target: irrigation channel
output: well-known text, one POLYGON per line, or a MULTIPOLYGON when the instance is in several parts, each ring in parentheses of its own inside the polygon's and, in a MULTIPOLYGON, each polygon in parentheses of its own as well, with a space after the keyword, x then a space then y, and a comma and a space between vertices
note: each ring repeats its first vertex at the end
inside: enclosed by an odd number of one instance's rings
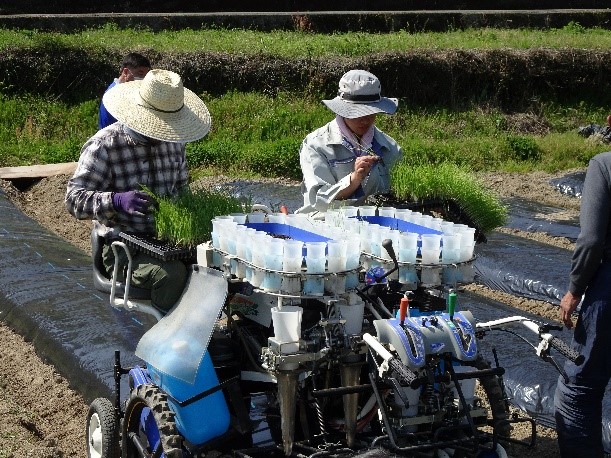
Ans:
MULTIPOLYGON (((66 241, 44 229, 17 209, 0 189, 0 312, 2 320, 34 344, 39 354, 54 365, 89 402, 98 396, 112 397, 114 350, 121 350, 124 366, 138 363, 133 351, 139 338, 153 323, 148 317, 114 309, 108 305, 108 298, 93 289, 90 257, 66 241)), ((570 265, 570 257, 565 250, 499 232, 488 235, 488 243, 477 245, 475 266, 477 281, 495 290, 558 304, 565 288, 570 265)), ((542 362, 526 344, 518 339, 502 336, 482 340, 484 356, 492 360, 492 347, 496 349, 501 366, 505 367, 505 385, 512 403, 529 414, 540 424, 554 428, 553 397, 558 375, 552 366, 542 362)), ((538 216, 556 209, 512 199, 508 227, 534 231, 575 239, 579 232, 578 221, 551 222, 538 216)), ((248 196, 254 201, 277 209, 282 204, 294 209, 298 207, 300 200, 299 187, 236 181, 224 188, 236 195, 248 196)), ((507 304, 462 291, 459 296, 459 308, 470 310, 478 320, 485 321, 512 315, 532 316, 507 304)), ((607 452, 611 451, 611 398, 608 387, 603 408, 603 436, 607 452)), ((568 343, 572 337, 566 329, 557 335, 568 343)), ((558 362, 563 363, 563 358, 557 354, 558 362)), ((126 385, 121 392, 129 393, 126 385)))

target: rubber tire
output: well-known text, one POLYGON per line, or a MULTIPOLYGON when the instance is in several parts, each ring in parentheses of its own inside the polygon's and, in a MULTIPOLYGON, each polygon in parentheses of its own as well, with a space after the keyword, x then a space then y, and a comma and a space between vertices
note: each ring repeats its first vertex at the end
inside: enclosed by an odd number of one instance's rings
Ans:
POLYGON ((89 408, 86 420, 86 426, 87 454, 88 458, 119 458, 119 449, 118 426, 115 420, 115 408, 111 401, 106 398, 97 398, 91 404, 89 408))
MULTIPOLYGON (((512 428, 511 424, 502 422, 502 420, 509 420, 509 413, 506 408, 505 397, 501 385, 499 376, 492 376, 478 379, 487 397, 493 421, 496 423, 501 422, 499 425, 494 428, 494 432, 501 436, 509 436, 511 432, 512 428)), ((479 354, 474 362, 475 366, 478 370, 489 369, 491 368, 490 364, 479 354)), ((474 456, 461 450, 457 450, 453 456, 456 458, 470 458, 474 456)), ((491 452, 498 456, 497 452, 491 452)))
MULTIPOLYGON (((125 410, 122 429, 123 445, 123 458, 137 458, 141 456, 130 438, 130 433, 140 434, 140 419, 143 409, 148 408, 152 412, 155 423, 159 433, 161 447, 165 458, 183 458, 183 439, 177 430, 174 413, 170 408, 167 401, 167 397, 155 384, 142 384, 131 391, 125 410)), ((150 449, 150 444, 146 444, 150 449)))
MULTIPOLYGON (((499 376, 495 376, 478 379, 488 399, 492 417, 495 423, 500 422, 495 429, 496 434, 507 437, 510 436, 512 428, 511 424, 504 421, 509 420, 509 414, 505 400, 506 397, 501 385, 499 376)), ((490 364, 479 354, 475 362, 475 366, 478 370, 489 369, 491 368, 490 364)))

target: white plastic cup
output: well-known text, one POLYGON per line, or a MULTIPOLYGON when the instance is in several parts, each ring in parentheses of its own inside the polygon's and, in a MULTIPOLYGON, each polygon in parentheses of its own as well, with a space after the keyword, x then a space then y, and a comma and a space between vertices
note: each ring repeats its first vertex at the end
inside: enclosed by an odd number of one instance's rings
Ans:
POLYGON ((361 300, 351 305, 345 304, 340 304, 338 307, 341 315, 343 319, 346 319, 345 328, 346 334, 351 335, 356 335, 361 333, 363 323, 364 309, 365 303, 361 300))
POLYGON ((306 262, 306 269, 307 273, 316 274, 321 274, 325 272, 326 259, 324 256, 319 258, 314 257, 306 256, 305 260, 306 262))
POLYGON ((266 255, 269 249, 269 244, 272 237, 261 231, 257 231, 253 238, 251 250, 251 261, 254 265, 259 267, 264 268, 266 261, 265 262, 266 255))
POLYGON ((410 217, 412 223, 419 226, 425 227, 423 217, 423 216, 425 216, 418 212, 414 212, 410 217))
POLYGON ((330 275, 325 277, 324 282, 324 287, 326 292, 331 295, 339 295, 344 293, 346 289, 346 276, 342 275, 330 275))
POLYGON ((370 238, 369 234, 365 232, 361 232, 359 236, 360 242, 360 251, 363 252, 370 253, 371 251, 371 247, 370 238))
POLYGON ((423 267, 421 270, 421 281, 422 285, 430 287, 435 286, 439 286, 441 283, 441 271, 442 271, 441 267, 423 267))
POLYGON ((286 215, 283 213, 271 213, 267 215, 268 221, 270 223, 284 224, 286 215))
POLYGON ((431 215, 422 215, 421 218, 421 225, 428 228, 431 228, 433 223, 433 216, 431 215))
POLYGON ((346 218, 352 218, 357 216, 358 214, 358 207, 354 206, 341 206, 343 207, 338 207, 339 212, 346 218))
POLYGON ((381 216, 386 217, 395 218, 396 207, 387 207, 383 206, 378 208, 378 215, 381 216))
POLYGON ((466 246, 473 244, 475 240, 475 228, 467 227, 463 228, 460 228, 461 243, 465 245, 466 246))
POLYGON ((438 264, 440 261, 440 250, 424 250, 424 248, 421 252, 421 260, 422 264, 438 264))
POLYGON ((431 223, 430 228, 437 231, 442 231, 442 224, 444 221, 443 219, 434 217, 431 219, 431 223))
POLYGON ((442 237, 442 263, 454 263, 459 262, 460 256, 460 252, 461 236, 458 234, 443 234, 442 237))
POLYGON ((414 232, 403 232, 399 234, 399 251, 398 258, 399 262, 408 262, 413 264, 416 262, 416 258, 418 254, 418 235, 414 232))
POLYGON ((247 221, 246 220, 247 215, 243 213, 233 213, 228 216, 231 216, 233 219, 233 221, 239 224, 243 224, 247 221))
POLYGON ((412 215, 413 211, 408 209, 396 209, 395 212, 395 218, 404 221, 409 221, 409 217, 412 215))
MULTIPOLYGON (((310 220, 307 215, 303 214, 295 214, 295 215, 291 220, 291 225, 299 229, 306 230, 311 230, 312 226, 312 224, 310 220)), ((285 219, 286 221, 286 216, 285 219)))
POLYGON ((454 234, 455 232, 455 223, 448 221, 442 221, 441 224, 441 230, 443 234, 454 234))
POLYGON ((399 249, 417 249, 418 245, 418 240, 419 234, 412 232, 401 232, 398 237, 399 245, 399 249))
POLYGON ((302 251, 303 247, 303 242, 298 240, 290 239, 286 239, 282 242, 284 242, 283 258, 283 263, 282 270, 285 272, 300 272, 302 264, 303 259, 303 255, 302 251))
POLYGON ((325 212, 324 219, 325 223, 331 227, 338 226, 341 224, 342 216, 339 209, 329 209, 325 212))
POLYGON ((266 269, 279 271, 282 270, 284 245, 284 240, 282 239, 272 237, 268 241, 268 248, 267 252, 265 256, 265 267, 266 269))
POLYGON ((280 308, 276 307, 271 308, 274 336, 276 340, 281 343, 281 353, 296 353, 299 349, 299 342, 301 334, 301 327, 303 308, 298 306, 284 306, 280 308))
POLYGON ((361 252, 360 242, 360 237, 357 235, 349 235, 346 239, 345 264, 345 268, 348 270, 356 269, 359 263, 361 252))
POLYGON ((359 214, 361 217, 366 216, 376 216, 376 211, 377 207, 373 206, 361 206, 359 207, 358 208, 359 214))
POLYGON ((422 234, 421 237, 422 246, 421 247, 421 262, 424 264, 439 264, 441 235, 439 234, 422 234))
POLYGON ((346 266, 346 258, 347 244, 345 240, 329 240, 327 243, 327 252, 328 268, 329 272, 337 272, 345 270, 346 266))
POLYGON ((245 238, 246 242, 245 247, 245 260, 248 262, 252 262, 252 249, 253 245, 254 237, 257 233, 256 229, 252 228, 247 228, 245 232, 245 238))
POLYGON ((261 212, 252 212, 247 215, 249 224, 250 223, 263 223, 265 220, 265 213, 261 212))
POLYGON ((327 242, 306 242, 306 256, 312 258, 325 258, 325 253, 327 242))
POLYGON ((440 250, 441 234, 423 234, 420 236, 422 243, 422 250, 440 250))
POLYGON ((310 276, 305 279, 303 286, 303 295, 322 296, 324 293, 324 280, 323 276, 310 276))
POLYGON ((464 262, 469 260, 473 258, 474 251, 474 247, 475 243, 471 241, 471 243, 466 245, 462 243, 464 241, 461 239, 460 257, 459 261, 464 262))

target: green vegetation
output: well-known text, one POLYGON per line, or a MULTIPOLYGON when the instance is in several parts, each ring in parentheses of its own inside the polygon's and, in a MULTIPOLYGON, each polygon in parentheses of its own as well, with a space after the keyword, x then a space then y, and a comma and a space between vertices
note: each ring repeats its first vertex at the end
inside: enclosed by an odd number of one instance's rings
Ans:
POLYGON ((213 217, 235 213, 249 211, 249 206, 245 209, 239 200, 225 194, 201 189, 195 189, 183 193, 175 199, 171 199, 155 196, 158 203, 158 207, 155 212, 155 220, 157 235, 159 239, 168 241, 186 247, 192 247, 211 239, 212 221, 213 217))
MULTIPOLYGON (((334 96, 336 70, 351 62, 368 62, 388 74, 389 84, 404 91, 395 116, 379 116, 377 125, 398 141, 404 151, 404 161, 394 176, 397 194, 418 200, 431 195, 456 197, 482 228, 502 224, 505 209, 470 180, 470 171, 561 171, 585 166, 592 156, 608 149, 608 145, 589 143, 577 134, 578 127, 592 123, 603 124, 608 112, 605 77, 590 84, 579 91, 566 90, 550 94, 569 93, 562 101, 545 95, 546 88, 569 81, 572 74, 586 65, 594 80, 599 73, 600 60, 611 47, 611 30, 587 29, 574 22, 559 30, 506 30, 478 29, 440 33, 409 33, 405 31, 386 34, 352 33, 326 35, 301 32, 262 32, 223 29, 171 31, 125 30, 112 26, 71 34, 44 33, 36 31, 0 30, 0 49, 6 50, 4 78, 0 78, 0 166, 77 161, 81 145, 96 132, 99 97, 85 101, 115 75, 104 76, 116 58, 127 50, 139 50, 184 70, 187 81, 214 92, 201 94, 212 114, 213 127, 206 139, 186 145, 191 177, 220 173, 245 177, 278 176, 301 179, 298 150, 305 135, 334 117, 321 103, 322 98, 334 96), (449 64, 436 51, 503 49, 479 61, 480 54, 455 52, 449 64), (579 67, 561 65, 573 56, 570 50, 597 51, 580 55, 579 67), (66 63, 88 59, 88 67, 64 74, 66 63), (410 76, 409 84, 392 82, 415 65, 419 70, 410 76), (543 50, 519 60, 506 50, 533 50, 543 50), (406 60, 406 54, 391 54, 411 51, 429 56, 420 60, 406 60), (237 57, 215 63, 214 51, 237 57), (83 82, 87 82, 75 98, 64 97, 83 82), (201 85, 207 78, 229 83, 225 85, 201 85), (457 78, 458 69, 467 59, 470 69, 457 78), (40 65, 27 64, 38 56, 47 56, 40 65), (528 73, 539 64, 545 76, 539 82, 539 72, 528 73), (256 59, 260 55, 261 69, 252 70, 256 59), (332 90, 322 84, 333 80, 332 90), (229 73, 223 73, 224 65, 231 65, 229 73), (301 57, 296 68, 288 65, 301 57), (33 76, 21 74, 30 67, 33 76), (591 91, 581 99, 580 91, 591 91), (527 85, 530 92, 520 92, 527 85), (433 97, 443 93, 443 100, 433 97), (26 49, 29 53, 11 52, 26 49)), ((186 243, 201 235, 189 228, 190 233, 177 237, 186 243)), ((179 209, 165 210, 180 220, 179 209)))
MULTIPOLYGON (((577 127, 593 123, 602 124, 606 116, 605 108, 581 104, 574 106, 543 105, 537 114, 507 114, 495 109, 483 110, 478 107, 462 111, 442 109, 416 109, 401 105, 395 116, 379 116, 378 126, 395 138, 403 149, 409 164, 438 164, 449 162, 474 171, 555 171, 583 167, 591 156, 607 149, 609 145, 592 145, 577 134, 577 127)), ((213 117, 212 132, 205 139, 186 145, 189 164, 193 174, 206 173, 201 168, 244 176, 262 175, 301 178, 298 157, 299 146, 306 134, 330 120, 333 116, 318 99, 296 97, 290 94, 280 94, 274 97, 261 94, 232 92, 217 98, 204 97, 213 117)), ((77 161, 82 144, 97 130, 97 100, 71 105, 33 97, 10 99, 0 97, 0 166, 12 166, 77 161)))
POLYGON ((255 54, 267 53, 282 56, 360 56, 369 54, 420 49, 497 49, 501 48, 520 49, 545 48, 556 49, 574 48, 607 50, 611 48, 611 31, 597 28, 587 29, 576 23, 572 23, 560 29, 536 30, 514 29, 471 29, 437 33, 410 33, 406 31, 384 34, 356 32, 326 35, 295 31, 260 32, 249 30, 210 29, 154 32, 147 30, 120 29, 114 25, 108 25, 98 29, 91 29, 73 34, 64 34, 26 30, 0 30, 0 49, 11 47, 46 47, 51 43, 56 46, 97 49, 134 49, 134 45, 141 50, 153 49, 157 52, 187 51, 198 51, 255 54))
POLYGON ((507 217, 507 210, 494 195, 478 182, 469 172, 449 163, 438 165, 420 165, 414 166, 403 160, 392 172, 392 187, 396 197, 410 201, 422 201, 432 198, 456 202, 477 228, 485 233, 506 223, 507 217))

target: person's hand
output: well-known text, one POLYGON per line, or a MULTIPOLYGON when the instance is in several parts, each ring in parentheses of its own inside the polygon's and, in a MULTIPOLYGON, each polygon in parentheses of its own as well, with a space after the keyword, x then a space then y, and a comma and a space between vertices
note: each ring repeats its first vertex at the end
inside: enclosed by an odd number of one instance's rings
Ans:
POLYGON ((352 180, 360 184, 368 175, 371 169, 375 164, 380 157, 371 155, 366 156, 360 156, 356 158, 352 180))
POLYGON ((571 316, 577 307, 581 300, 581 296, 577 296, 570 292, 567 292, 561 300, 560 305, 560 310, 561 320, 569 330, 573 327, 573 322, 571 316))
POLYGON ((121 192, 113 193, 112 200, 114 206, 116 210, 130 214, 143 215, 150 213, 151 209, 154 207, 155 203, 154 199, 147 193, 140 191, 128 191, 126 192, 121 192))

